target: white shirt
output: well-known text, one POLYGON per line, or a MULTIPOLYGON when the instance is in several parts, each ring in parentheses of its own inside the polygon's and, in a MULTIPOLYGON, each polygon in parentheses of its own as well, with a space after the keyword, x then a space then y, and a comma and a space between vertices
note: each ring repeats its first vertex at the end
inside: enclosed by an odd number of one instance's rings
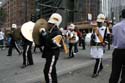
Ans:
POLYGON ((117 24, 113 26, 112 30, 113 42, 113 47, 116 48, 121 49, 125 49, 125 19, 124 19, 118 23, 117 24))
MULTIPOLYGON (((99 28, 98 28, 100 35, 101 33, 102 38, 104 38, 106 28, 107 27, 103 26, 99 28)), ((95 34, 96 36, 95 42, 100 43, 101 42, 98 37, 97 34, 95 34)))
POLYGON ((4 38, 4 34, 1 30, 0 32, 0 40, 3 40, 4 38))
POLYGON ((70 38, 72 38, 73 36, 75 36, 75 42, 78 42, 79 39, 79 37, 78 37, 77 33, 75 31, 71 31, 69 30, 69 31, 67 31, 67 34, 66 34, 67 36, 69 35, 70 38), (70 34, 70 35, 69 34, 70 34))

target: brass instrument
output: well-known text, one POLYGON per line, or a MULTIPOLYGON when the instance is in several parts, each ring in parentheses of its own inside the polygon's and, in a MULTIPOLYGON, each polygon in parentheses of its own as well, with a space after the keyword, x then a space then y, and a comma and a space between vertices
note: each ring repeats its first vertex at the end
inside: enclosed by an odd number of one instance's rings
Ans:
POLYGON ((37 20, 34 27, 32 35, 34 43, 37 45, 40 45, 40 29, 43 28, 47 29, 47 25, 48 27, 47 23, 48 24, 46 20, 42 18, 38 20, 37 20))
MULTIPOLYGON (((41 18, 42 19, 37 20, 33 29, 33 33, 32 34, 33 40, 36 45, 40 45, 40 31, 43 27, 46 31, 50 28, 48 28, 48 23, 45 19, 41 18)), ((53 43, 54 41, 57 45, 58 46, 60 47, 61 45, 60 43, 62 42, 62 45, 63 47, 66 54, 70 51, 69 50, 65 42, 64 41, 63 37, 61 35, 57 35, 57 36, 53 38, 53 43)))
POLYGON ((51 40, 53 40, 53 44, 54 43, 59 47, 61 47, 61 43, 60 45, 62 38, 62 36, 60 35, 58 35, 51 40))
POLYGON ((65 54, 68 54, 69 52, 69 50, 65 42, 64 43, 64 39, 62 39, 62 42, 65 54))
POLYGON ((78 37, 76 33, 74 31, 72 34, 71 32, 69 36, 68 39, 69 37, 69 41, 70 43, 74 43, 78 42, 78 37))
POLYGON ((57 46, 61 47, 61 43, 62 41, 62 45, 64 49, 64 51, 66 54, 70 51, 69 50, 65 42, 64 41, 63 37, 61 35, 57 35, 57 36, 53 38, 53 40, 57 46))

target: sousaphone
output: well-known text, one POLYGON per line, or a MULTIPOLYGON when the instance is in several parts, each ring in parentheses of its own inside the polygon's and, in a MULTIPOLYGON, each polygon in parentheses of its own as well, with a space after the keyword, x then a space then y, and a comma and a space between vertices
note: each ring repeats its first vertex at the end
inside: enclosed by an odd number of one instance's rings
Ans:
POLYGON ((42 18, 38 20, 37 20, 34 27, 32 35, 34 43, 37 45, 40 45, 40 30, 41 28, 45 28, 46 31, 47 27, 47 23, 48 24, 46 20, 42 18))

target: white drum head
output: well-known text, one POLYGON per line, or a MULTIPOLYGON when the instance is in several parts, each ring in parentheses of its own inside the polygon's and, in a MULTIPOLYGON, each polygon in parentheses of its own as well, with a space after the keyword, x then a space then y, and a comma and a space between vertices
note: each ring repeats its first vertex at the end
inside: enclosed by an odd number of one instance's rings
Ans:
POLYGON ((25 38, 30 41, 33 42, 33 39, 32 34, 35 23, 31 21, 24 23, 21 28, 21 32, 24 37, 25 38))

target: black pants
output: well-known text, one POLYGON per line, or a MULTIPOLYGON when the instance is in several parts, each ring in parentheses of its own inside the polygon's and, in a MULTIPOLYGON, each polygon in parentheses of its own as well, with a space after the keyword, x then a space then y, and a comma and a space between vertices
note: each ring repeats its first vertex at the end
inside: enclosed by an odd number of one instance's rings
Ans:
POLYGON ((44 69, 44 75, 46 82, 47 83, 58 83, 57 80, 56 66, 56 65, 58 58, 57 58, 54 56, 50 57, 52 58, 46 58, 46 61, 44 69))
POLYGON ((0 48, 3 48, 4 46, 4 39, 0 40, 0 48))
POLYGON ((12 56, 12 51, 14 47, 20 55, 21 52, 20 49, 18 47, 16 42, 12 42, 14 43, 11 43, 10 47, 9 45, 8 56, 12 56))
POLYGON ((110 34, 107 34, 107 38, 108 44, 108 50, 110 50, 111 39, 110 38, 110 34))
POLYGON ((72 56, 73 58, 74 54, 72 53, 74 53, 73 48, 74 44, 73 43, 69 43, 69 57, 72 56))
POLYGON ((82 39, 82 48, 85 49, 85 41, 86 40, 82 39))
POLYGON ((112 56, 112 70, 111 75, 109 81, 109 83, 118 83, 120 76, 121 74, 121 79, 120 83, 125 83, 125 49, 114 49, 112 56))
POLYGON ((103 69, 102 60, 101 58, 97 58, 96 61, 94 68, 93 74, 99 74, 99 72, 103 69))
POLYGON ((35 52, 36 52, 36 48, 40 48, 39 49, 41 53, 43 51, 41 47, 42 46, 36 45, 35 44, 34 51, 35 52))
POLYGON ((25 44, 23 47, 23 51, 24 49, 23 54, 23 65, 33 65, 33 61, 31 49, 32 45, 32 42, 31 44, 25 44))
POLYGON ((82 44, 82 39, 83 38, 79 37, 79 43, 78 41, 80 47, 82 44))

